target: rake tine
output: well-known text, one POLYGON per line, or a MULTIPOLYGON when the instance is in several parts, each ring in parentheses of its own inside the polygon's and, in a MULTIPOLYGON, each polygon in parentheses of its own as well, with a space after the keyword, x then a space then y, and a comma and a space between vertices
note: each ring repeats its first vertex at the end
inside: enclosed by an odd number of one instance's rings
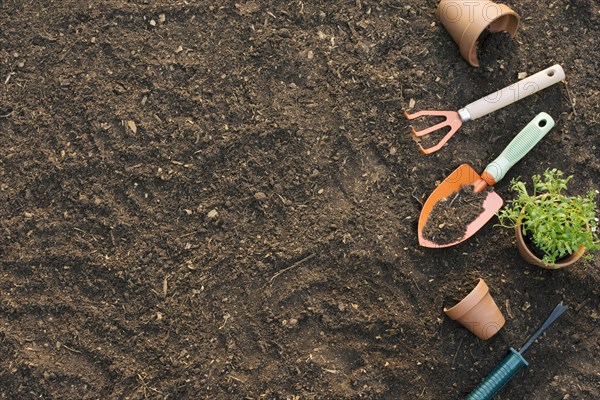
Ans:
POLYGON ((429 154, 437 151, 443 147, 454 133, 459 129, 460 125, 447 124, 452 127, 451 128, 449 132, 441 139, 439 143, 434 146, 430 147, 426 149, 424 148, 419 144, 419 148, 422 153, 425 154, 429 154))
POLYGON ((419 147, 422 153, 429 154, 439 150, 461 126, 463 122, 463 118, 459 112, 449 111, 423 110, 425 111, 420 111, 413 114, 408 114, 405 110, 404 113, 405 117, 410 120, 423 116, 445 117, 445 120, 425 129, 418 131, 411 127, 413 137, 419 137, 427 135, 446 127, 450 127, 449 131, 438 144, 429 148, 423 148, 419 143, 419 147))
POLYGON ((416 112, 412 114, 409 114, 405 109, 404 112, 404 117, 410 120, 418 118, 424 116, 443 116, 447 117, 448 111, 430 110, 424 110, 416 112))
POLYGON ((411 126, 413 135, 418 137, 426 135, 443 128, 447 126, 452 126, 451 122, 449 122, 446 118, 446 120, 439 123, 431 127, 418 131, 417 131, 412 127, 411 126))

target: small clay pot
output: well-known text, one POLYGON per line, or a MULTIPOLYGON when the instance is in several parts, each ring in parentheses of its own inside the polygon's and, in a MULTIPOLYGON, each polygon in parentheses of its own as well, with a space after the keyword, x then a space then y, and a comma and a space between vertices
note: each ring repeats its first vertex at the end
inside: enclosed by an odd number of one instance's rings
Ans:
POLYGON ((529 249, 522 233, 521 225, 518 222, 515 230, 517 246, 519 253, 526 262, 530 264, 549 269, 561 269, 574 263, 582 257, 585 251, 585 247, 580 246, 577 251, 568 256, 563 258, 552 264, 543 263, 541 259, 538 257, 529 249))
POLYGON ((449 309, 444 307, 444 312, 452 319, 457 321, 481 339, 486 340, 495 335, 505 324, 505 319, 489 292, 489 288, 482 278, 479 281, 475 288, 462 300, 457 304, 449 309))
POLYGON ((477 56, 477 41, 483 31, 488 27, 491 32, 507 31, 513 38, 515 36, 519 25, 520 18, 511 8, 503 4, 499 4, 486 0, 471 1, 467 0, 441 0, 436 11, 436 15, 458 45, 462 56, 472 66, 479 67, 479 62, 477 56))

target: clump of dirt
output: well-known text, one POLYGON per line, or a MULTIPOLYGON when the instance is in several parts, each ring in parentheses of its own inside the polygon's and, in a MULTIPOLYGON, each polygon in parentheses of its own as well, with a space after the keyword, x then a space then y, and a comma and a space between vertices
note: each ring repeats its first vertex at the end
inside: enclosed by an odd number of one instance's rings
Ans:
POLYGON ((456 305, 461 301, 475 288, 479 281, 479 277, 474 274, 470 274, 470 275, 461 280, 457 282, 455 286, 449 288, 449 291, 446 297, 446 301, 449 306, 448 308, 452 307, 456 305))
POLYGON ((483 211, 483 204, 486 198, 487 193, 493 190, 491 187, 487 187, 481 192, 475 193, 472 185, 464 185, 457 191, 436 203, 431 212, 423 229, 423 237, 428 240, 441 245, 455 242, 463 239, 466 233, 467 226, 477 218, 483 211))
POLYGON ((478 51, 478 57, 481 65, 488 65, 496 63, 505 67, 510 66, 514 66, 514 60, 511 58, 504 55, 513 54, 517 51, 518 43, 510 37, 510 34, 506 32, 501 32, 493 33, 488 30, 485 30, 478 39, 477 49, 478 51))

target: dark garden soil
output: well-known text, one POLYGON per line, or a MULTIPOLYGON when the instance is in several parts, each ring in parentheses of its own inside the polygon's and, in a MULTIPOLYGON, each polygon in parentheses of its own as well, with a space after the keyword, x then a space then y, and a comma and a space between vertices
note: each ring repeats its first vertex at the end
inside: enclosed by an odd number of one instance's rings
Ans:
MULTIPOLYGON (((528 235, 530 234, 524 235, 522 234, 523 230, 521 230, 521 233, 525 244, 531 253, 540 259, 544 258, 546 254, 533 240, 533 235, 528 235)), ((568 255, 562 256, 555 261, 559 262, 568 257, 569 257, 570 254, 566 254, 568 255)))
POLYGON ((487 194, 492 190, 489 186, 479 193, 475 193, 473 185, 464 185, 461 189, 438 201, 433 207, 423 228, 423 237, 428 240, 440 245, 445 244, 454 243, 464 238, 468 225, 484 212, 483 204, 487 194))
POLYGON ((472 68, 461 59, 456 46, 434 17, 436 1, 390 0, 275 1, 113 0, 100 1, 4 0, 0 10, 0 399, 458 399, 464 397, 505 355, 509 346, 520 346, 561 299, 572 307, 526 354, 531 368, 519 373, 496 399, 600 399, 599 256, 564 270, 550 271, 527 265, 519 258, 511 230, 495 227, 493 221, 464 243, 447 249, 419 248, 415 231, 422 202, 443 178, 464 161, 482 170, 529 120, 543 110, 553 116, 558 125, 494 188, 506 201, 512 196, 506 187, 510 177, 528 178, 552 166, 574 175, 571 192, 581 194, 600 183, 598 81, 600 8, 595 0, 548 2, 515 0, 510 3, 523 19, 515 41, 503 35, 489 35, 481 52, 482 68, 472 68), (453 110, 516 81, 520 72, 532 73, 561 62, 568 80, 482 119, 466 123, 441 151, 427 157, 419 152, 401 112, 404 108, 453 110), (467 272, 485 278, 508 323, 498 335, 484 343, 442 313, 447 295, 467 272))
POLYGON ((470 273, 465 277, 461 279, 463 280, 453 282, 454 286, 447 289, 446 300, 446 308, 450 308, 454 306, 464 299, 468 295, 472 292, 479 282, 479 276, 475 273, 470 273))

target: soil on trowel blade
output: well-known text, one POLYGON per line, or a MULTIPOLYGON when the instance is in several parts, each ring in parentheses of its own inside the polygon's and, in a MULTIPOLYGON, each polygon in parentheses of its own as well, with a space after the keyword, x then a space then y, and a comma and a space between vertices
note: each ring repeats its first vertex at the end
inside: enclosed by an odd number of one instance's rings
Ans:
POLYGON ((475 193, 472 185, 463 185, 461 190, 453 193, 435 204, 431 212, 423 229, 423 237, 428 240, 437 244, 442 245, 459 241, 464 238, 466 231, 468 225, 472 222, 484 211, 483 204, 486 198, 487 194, 492 188, 488 187, 479 193, 475 193))

